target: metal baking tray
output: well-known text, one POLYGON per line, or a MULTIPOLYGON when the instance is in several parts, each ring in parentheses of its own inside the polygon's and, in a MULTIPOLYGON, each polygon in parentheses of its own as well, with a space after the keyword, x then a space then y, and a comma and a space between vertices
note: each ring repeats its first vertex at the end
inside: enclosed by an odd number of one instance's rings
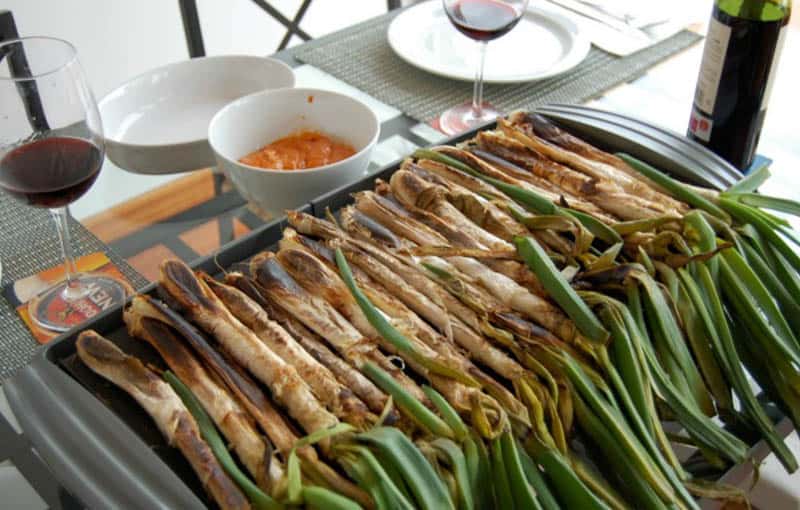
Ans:
MULTIPOLYGON (((62 485, 90 508, 196 508, 208 506, 210 502, 193 472, 178 450, 168 446, 148 415, 126 393, 93 373, 75 358, 75 343, 77 332, 72 331, 51 342, 38 354, 31 364, 3 385, 8 400, 26 435, 62 485)), ((271 223, 225 246, 216 254, 197 261, 192 267, 214 274, 263 250, 274 248, 285 226, 285 218, 271 223)), ((119 307, 102 314, 87 324, 116 343, 125 351, 157 365, 161 363, 151 346, 127 336, 119 307)), ((350 203, 352 192, 373 188, 375 179, 387 179, 400 166, 398 160, 365 179, 323 195, 300 209, 320 217, 328 209, 335 211, 350 203)), ((584 123, 575 121, 575 115, 571 113, 569 130, 580 136, 591 133, 591 139, 608 150, 623 149, 645 160, 652 160, 657 147, 627 142, 619 146, 620 135, 610 132, 603 138, 603 131, 587 116, 584 123)), ((780 433, 785 436, 792 431, 791 422, 772 408, 780 433)), ((753 441, 752 454, 758 463, 770 452, 765 443, 753 441)), ((736 465, 721 480, 733 481, 751 468, 736 465)), ((693 168, 684 168, 692 180, 700 184, 706 179, 693 168)), ((445 142, 456 143, 473 136, 480 128, 445 142)), ((153 294, 156 285, 150 285, 141 292, 153 294)), ((557 113, 547 113, 554 120, 559 121, 557 113)))

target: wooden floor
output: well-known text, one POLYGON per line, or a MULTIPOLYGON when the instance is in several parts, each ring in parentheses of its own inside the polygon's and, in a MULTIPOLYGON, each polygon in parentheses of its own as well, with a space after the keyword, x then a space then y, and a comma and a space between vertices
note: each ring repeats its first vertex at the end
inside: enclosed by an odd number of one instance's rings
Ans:
POLYGON ((159 263, 167 258, 181 258, 187 262, 212 253, 228 242, 244 235, 263 220, 248 209, 235 214, 226 214, 225 201, 244 210, 243 203, 226 179, 207 168, 194 172, 83 220, 82 224, 102 241, 121 253, 134 268, 151 281, 157 279, 159 263), (215 208, 215 203, 221 204, 215 208))
POLYGON ((93 233, 102 241, 108 244, 158 222, 163 221, 213 198, 215 194, 212 170, 204 169, 191 173, 132 199, 89 217, 82 221, 83 225, 93 233))

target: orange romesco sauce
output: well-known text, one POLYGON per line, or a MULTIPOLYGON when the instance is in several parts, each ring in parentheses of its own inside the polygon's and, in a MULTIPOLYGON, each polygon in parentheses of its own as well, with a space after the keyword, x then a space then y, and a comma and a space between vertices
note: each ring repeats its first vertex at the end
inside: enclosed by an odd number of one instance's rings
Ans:
POLYGON ((287 171, 312 168, 318 167, 340 161, 353 155, 355 151, 350 145, 338 142, 317 131, 301 131, 275 141, 240 159, 241 163, 261 168, 287 171))

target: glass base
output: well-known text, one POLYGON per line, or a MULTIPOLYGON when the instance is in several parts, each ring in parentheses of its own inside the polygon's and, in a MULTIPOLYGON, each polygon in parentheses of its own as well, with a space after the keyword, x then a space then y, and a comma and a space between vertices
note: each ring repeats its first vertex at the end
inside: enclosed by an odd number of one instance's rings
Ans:
POLYGON ((110 276, 99 274, 81 273, 74 275, 70 285, 64 280, 43 291, 28 303, 28 312, 31 319, 36 326, 49 331, 64 332, 124 302, 129 292, 128 287, 122 282, 110 276))
POLYGON ((459 134, 489 122, 503 114, 487 102, 483 103, 481 114, 477 117, 472 107, 472 103, 468 102, 451 108, 442 113, 439 118, 439 124, 440 130, 446 134, 451 136, 459 134))

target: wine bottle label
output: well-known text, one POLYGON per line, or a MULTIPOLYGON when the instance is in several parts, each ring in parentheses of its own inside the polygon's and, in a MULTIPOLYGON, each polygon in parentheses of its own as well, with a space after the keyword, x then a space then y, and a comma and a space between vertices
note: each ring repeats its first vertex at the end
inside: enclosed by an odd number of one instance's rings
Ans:
POLYGON ((782 52, 787 31, 787 26, 781 27, 774 55, 773 57, 770 72, 761 105, 761 111, 766 110, 772 93, 772 90, 779 65, 780 57, 782 52))
POLYGON ((722 73, 732 31, 731 27, 712 17, 706 39, 703 57, 694 100, 695 107, 708 116, 713 114, 722 73))
POLYGON ((713 125, 713 121, 711 117, 704 114, 695 106, 692 110, 689 126, 689 131, 695 136, 705 142, 709 142, 713 125))

